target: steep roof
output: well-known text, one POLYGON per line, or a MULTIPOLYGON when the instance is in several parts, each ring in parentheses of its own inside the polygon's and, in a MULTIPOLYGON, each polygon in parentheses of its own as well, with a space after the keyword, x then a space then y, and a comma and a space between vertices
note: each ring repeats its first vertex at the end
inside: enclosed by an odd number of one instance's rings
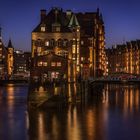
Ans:
POLYGON ((11 40, 12 39, 9 39, 8 46, 6 47, 10 48, 14 48, 13 47, 11 40))
POLYGON ((72 32, 71 29, 71 27, 80 27, 81 33, 81 37, 83 32, 84 37, 85 36, 96 36, 96 33, 94 29, 95 29, 97 24, 104 24, 103 21, 101 12, 99 15, 99 10, 98 10, 95 12, 78 13, 74 13, 70 10, 64 11, 60 8, 57 8, 55 7, 51 9, 47 15, 45 12, 45 10, 41 10, 43 11, 43 14, 41 14, 41 20, 39 24, 37 26, 33 31, 34 32, 40 32, 42 26, 46 28, 45 31, 46 32, 52 32, 52 26, 59 26, 61 29, 60 33, 61 32, 72 32))
POLYGON ((70 20, 68 27, 80 27, 79 23, 75 14, 73 14, 70 20))
POLYGON ((96 25, 95 21, 96 17, 96 13, 92 12, 88 12, 84 13, 78 13, 76 14, 78 21, 79 22, 81 31, 84 32, 84 35, 94 36, 94 33, 95 23, 96 25))
POLYGON ((71 31, 68 26, 70 18, 69 20, 69 17, 65 14, 67 13, 62 11, 64 10, 57 8, 52 8, 50 11, 45 17, 42 21, 40 21, 39 25, 32 31, 35 32, 39 32, 40 30, 40 28, 42 25, 46 27, 46 32, 52 32, 52 25, 56 25, 57 27, 57 25, 61 27, 61 32, 71 32, 71 31))

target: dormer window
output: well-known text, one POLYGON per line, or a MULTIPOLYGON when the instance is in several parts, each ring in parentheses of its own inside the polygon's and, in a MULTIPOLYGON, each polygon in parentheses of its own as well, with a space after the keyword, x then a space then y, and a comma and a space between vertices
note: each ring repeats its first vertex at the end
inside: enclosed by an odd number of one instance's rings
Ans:
POLYGON ((52 25, 52 32, 60 32, 61 30, 61 25, 59 23, 55 23, 53 24, 52 25))
POLYGON ((45 32, 46 30, 46 24, 45 23, 41 23, 40 28, 41 32, 45 32))
POLYGON ((59 39, 58 42, 58 47, 61 47, 62 45, 62 39, 59 39))
POLYGON ((60 26, 58 26, 57 28, 56 26, 56 30, 55 28, 56 32, 60 32, 60 26))
POLYGON ((43 32, 47 31, 46 30, 46 29, 43 25, 41 28, 42 33, 43 32))

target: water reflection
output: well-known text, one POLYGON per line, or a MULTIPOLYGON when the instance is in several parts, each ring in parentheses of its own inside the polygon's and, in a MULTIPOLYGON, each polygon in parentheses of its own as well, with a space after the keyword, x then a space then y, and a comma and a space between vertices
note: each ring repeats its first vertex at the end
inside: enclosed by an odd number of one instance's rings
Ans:
POLYGON ((55 87, 51 89, 45 89, 48 91, 54 91, 54 95, 59 95, 63 94, 67 96, 71 104, 67 107, 62 106, 58 108, 49 108, 41 110, 40 109, 32 110, 27 110, 26 104, 27 92, 28 87, 17 87, 13 85, 8 86, 0 88, 0 109, 1 107, 0 116, 0 139, 5 140, 13 140, 17 139, 22 140, 126 140, 124 139, 130 140, 134 139, 139 140, 140 134, 139 132, 140 128, 140 85, 136 85, 104 84, 99 84, 93 85, 89 91, 85 95, 81 95, 80 88, 73 84, 66 87, 55 87), (82 102, 78 101, 82 98, 82 102))
POLYGON ((5 140, 13 140, 18 139, 23 140, 27 139, 28 135, 27 134, 27 129, 26 122, 28 115, 27 117, 26 104, 26 100, 27 92, 28 88, 26 87, 20 87, 9 84, 10 85, 8 85, 4 87, 0 87, 0 124, 0 139, 5 140))
MULTIPOLYGON (((136 136, 139 137, 140 135, 137 130, 140 130, 140 125, 136 125, 137 123, 140 124, 140 89, 138 85, 116 85, 94 85, 91 90, 88 94, 87 102, 83 104, 80 103, 76 104, 72 104, 67 108, 52 109, 42 110, 29 110, 29 135, 30 139, 34 140, 38 139, 45 140, 76 140, 111 140, 113 139, 118 140, 123 140, 127 138, 129 140, 133 137, 137 140, 136 136)), ((72 100, 75 95, 74 88, 68 88, 68 95, 72 100)))
POLYGON ((102 94, 101 93, 103 103, 108 104, 108 106, 113 107, 113 106, 118 107, 125 113, 123 114, 127 113, 125 114, 129 113, 133 113, 135 111, 139 111, 140 107, 139 109, 140 103, 140 89, 139 85, 117 85, 113 84, 115 85, 107 85, 105 86, 102 94))
POLYGON ((50 140, 60 140, 64 139, 69 140, 86 140, 84 139, 90 140, 94 140, 98 139, 99 140, 103 140, 107 138, 105 137, 106 127, 104 126, 106 123, 106 118, 103 117, 107 117, 102 113, 98 113, 98 109, 95 107, 92 109, 85 110, 79 106, 70 106, 67 111, 61 110, 38 111, 29 111, 29 133, 30 139, 35 140, 33 139, 50 140))

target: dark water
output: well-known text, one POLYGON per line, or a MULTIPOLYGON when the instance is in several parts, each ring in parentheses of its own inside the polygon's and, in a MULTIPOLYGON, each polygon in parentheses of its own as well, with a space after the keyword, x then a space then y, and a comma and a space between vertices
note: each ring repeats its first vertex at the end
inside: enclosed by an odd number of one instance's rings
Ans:
POLYGON ((86 93, 83 102, 76 105, 71 105, 67 108, 64 107, 56 109, 36 110, 27 110, 26 101, 28 90, 28 86, 17 86, 9 85, 5 87, 0 87, 0 140, 139 140, 140 138, 140 85, 114 85, 94 85, 91 90, 91 92, 86 93))

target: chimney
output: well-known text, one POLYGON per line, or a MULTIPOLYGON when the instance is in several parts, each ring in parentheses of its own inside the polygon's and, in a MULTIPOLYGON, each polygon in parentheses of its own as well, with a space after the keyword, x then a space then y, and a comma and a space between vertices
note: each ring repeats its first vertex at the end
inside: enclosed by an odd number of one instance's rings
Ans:
POLYGON ((46 16, 46 10, 44 9, 41 10, 41 16, 40 14, 41 18, 41 22, 44 21, 44 20, 46 16))

